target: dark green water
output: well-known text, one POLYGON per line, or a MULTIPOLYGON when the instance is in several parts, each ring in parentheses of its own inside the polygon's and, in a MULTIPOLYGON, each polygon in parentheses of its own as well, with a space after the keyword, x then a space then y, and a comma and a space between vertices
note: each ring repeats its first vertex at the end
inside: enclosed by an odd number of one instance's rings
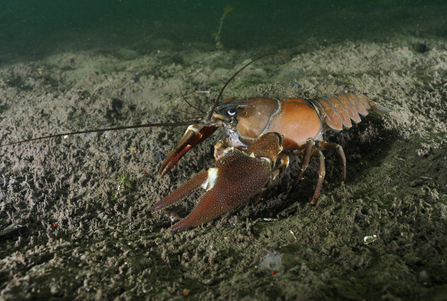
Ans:
POLYGON ((216 45, 212 34, 218 31, 224 7, 228 5, 234 9, 225 17, 220 37, 224 49, 251 49, 267 45, 271 49, 291 48, 311 39, 316 43, 330 43, 348 39, 352 40, 363 39, 368 40, 393 38, 397 35, 408 35, 422 38, 447 37, 447 0, 422 0, 331 1, 327 0, 315 1, 280 1, 276 0, 226 1, 209 0, 193 1, 155 0, 151 1, 133 0, 50 0, 44 1, 18 0, 2 0, 0 7, 0 58, 2 62, 15 57, 27 57, 34 59, 53 53, 72 50, 119 46, 152 48, 161 46, 179 48, 208 44, 211 48, 216 45), (154 43, 161 40, 165 43, 154 43))

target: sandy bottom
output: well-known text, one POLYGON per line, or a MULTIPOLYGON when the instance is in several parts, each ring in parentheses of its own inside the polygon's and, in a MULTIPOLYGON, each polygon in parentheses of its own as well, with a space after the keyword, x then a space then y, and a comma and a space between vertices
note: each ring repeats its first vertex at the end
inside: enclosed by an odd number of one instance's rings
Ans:
MULTIPOLYGON (((172 221, 160 214, 151 215, 150 207, 194 174, 213 163, 213 145, 225 135, 222 130, 186 155, 166 177, 158 180, 157 170, 162 160, 181 138, 186 127, 129 130, 64 137, 0 148, 0 300, 81 300, 179 299, 252 300, 447 300, 447 126, 447 42, 429 41, 430 51, 419 53, 419 41, 402 38, 392 43, 353 42, 323 47, 310 45, 287 50, 292 60, 287 65, 277 58, 267 58, 241 73, 226 89, 224 96, 241 98, 254 96, 311 98, 336 93, 361 93, 402 115, 400 122, 373 112, 352 128, 339 133, 327 133, 326 140, 341 144, 346 152, 348 177, 346 186, 340 186, 341 167, 336 153, 325 150, 327 173, 319 203, 314 207, 308 205, 317 181, 317 163, 313 160, 293 199, 287 199, 287 193, 297 175, 301 158, 293 158, 290 168, 274 182, 268 199, 255 206, 255 199, 201 227, 176 234, 166 231, 172 221), (125 185, 124 177, 130 181, 132 189, 125 185)), ((117 49, 113 51, 97 50, 56 55, 34 62, 7 66, 0 70, 0 140, 1 144, 55 133, 144 123, 181 121, 204 115, 181 100, 179 86, 190 102, 207 110, 226 80, 245 63, 264 53, 204 50, 143 52, 137 50, 117 49), (194 91, 207 91, 211 94, 195 92, 196 100, 191 98, 190 81, 194 91)), ((198 192, 174 209, 183 217, 193 209, 198 192)))

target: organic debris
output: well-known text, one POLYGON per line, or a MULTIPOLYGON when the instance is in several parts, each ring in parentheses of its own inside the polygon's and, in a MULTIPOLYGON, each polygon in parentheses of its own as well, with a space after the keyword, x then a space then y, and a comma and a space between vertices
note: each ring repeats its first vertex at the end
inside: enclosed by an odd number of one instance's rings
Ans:
POLYGON ((267 254, 262 262, 260 267, 263 272, 265 272, 270 275, 274 275, 279 272, 282 272, 283 270, 282 262, 282 258, 279 252, 278 252, 274 249, 270 247, 266 247, 267 254))
POLYGON ((223 45, 221 44, 221 40, 220 35, 222 28, 224 19, 228 13, 232 11, 233 9, 232 7, 227 5, 224 9, 224 12, 220 20, 220 24, 218 32, 213 34, 213 37, 215 37, 216 45, 216 47, 220 50, 222 49, 223 45))
POLYGON ((133 186, 130 180, 125 176, 123 176, 120 181, 120 182, 117 187, 117 189, 115 192, 114 196, 112 197, 112 201, 116 201, 118 198, 124 186, 128 187, 129 189, 133 189, 133 186))

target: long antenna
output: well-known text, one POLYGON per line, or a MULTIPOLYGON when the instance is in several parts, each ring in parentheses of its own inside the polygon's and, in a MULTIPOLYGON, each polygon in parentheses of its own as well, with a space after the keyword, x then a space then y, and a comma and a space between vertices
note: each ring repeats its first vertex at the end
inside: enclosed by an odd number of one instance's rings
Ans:
POLYGON ((138 125, 120 127, 101 129, 89 130, 64 133, 52 135, 35 138, 9 143, 0 145, 0 147, 13 145, 27 142, 40 140, 71 135, 90 133, 104 132, 109 131, 115 130, 132 129, 139 128, 156 127, 165 126, 172 127, 189 125, 198 124, 200 123, 198 119, 193 121, 189 121, 177 123, 154 123, 150 124, 138 125))
POLYGON ((226 87, 240 72, 253 63, 265 57, 272 56, 276 55, 281 56, 288 62, 289 62, 289 60, 288 56, 282 53, 271 53, 259 57, 253 60, 244 66, 235 73, 226 83, 221 90, 212 108, 208 114, 205 120, 208 122, 210 121, 213 113, 218 104, 223 92, 226 87))
MULTIPOLYGON (((284 54, 280 53, 271 53, 259 57, 253 60, 244 66, 235 73, 226 83, 221 90, 212 108, 208 114, 205 120, 199 119, 177 123, 155 123, 149 124, 128 126, 111 128, 90 130, 72 132, 57 134, 35 138, 4 144, 0 145, 0 147, 13 145, 28 142, 70 135, 104 132, 108 131, 128 129, 142 128, 153 127, 173 127, 189 125, 205 123, 209 123, 211 119, 213 113, 218 104, 223 92, 228 84, 243 70, 253 63, 265 57, 277 55, 283 57, 288 63, 289 59, 288 56, 284 54)), ((201 111, 203 111, 196 107, 191 105, 185 98, 181 90, 180 91, 183 98, 189 105, 201 111)))
MULTIPOLYGON (((193 105, 189 102, 186 99, 179 85, 179 90, 181 95, 183 99, 188 105, 197 110, 203 113, 204 113, 206 112, 197 107, 193 105)), ((193 93, 192 95, 195 101, 194 95, 193 93)), ((192 92, 192 88, 191 86, 191 90, 192 92)))

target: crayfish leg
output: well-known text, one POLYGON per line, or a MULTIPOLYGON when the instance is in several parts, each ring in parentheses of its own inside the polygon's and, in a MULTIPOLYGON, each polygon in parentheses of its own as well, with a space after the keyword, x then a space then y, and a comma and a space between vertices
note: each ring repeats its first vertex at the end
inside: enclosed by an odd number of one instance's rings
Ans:
POLYGON ((288 167, 290 162, 290 158, 287 154, 283 153, 280 153, 278 158, 280 161, 279 167, 272 171, 271 177, 269 182, 261 189, 258 200, 256 201, 254 205, 256 206, 262 201, 268 198, 269 187, 270 187, 272 181, 274 181, 280 174, 284 172, 284 170, 288 167))
POLYGON ((319 164, 318 175, 319 175, 316 188, 314 194, 310 203, 313 205, 316 205, 322 187, 326 172, 325 169, 325 158, 321 151, 315 148, 312 152, 312 156, 317 156, 319 160, 319 164))
POLYGON ((340 158, 340 162, 342 165, 342 184, 346 184, 346 159, 344 151, 341 145, 334 143, 327 142, 323 141, 317 141, 317 146, 322 148, 325 149, 330 149, 338 152, 340 158))
POLYGON ((300 172, 294 184, 292 189, 295 190, 296 187, 302 178, 302 177, 308 166, 310 159, 311 154, 313 149, 315 145, 315 143, 314 139, 310 138, 308 138, 306 143, 306 147, 300 151, 302 155, 304 155, 301 165, 300 172))
POLYGON ((323 141, 319 141, 315 142, 313 139, 309 138, 305 148, 297 150, 296 154, 304 156, 302 161, 300 173, 297 178, 293 186, 288 195, 288 199, 293 194, 307 167, 311 156, 313 157, 317 157, 319 161, 319 166, 318 173, 319 177, 314 195, 311 201, 311 205, 315 205, 320 194, 320 193, 325 175, 325 158, 321 151, 315 147, 326 149, 330 149, 338 152, 342 166, 342 184, 346 184, 346 159, 345 154, 343 148, 339 144, 323 141))
POLYGON ((278 158, 280 161, 279 167, 272 171, 272 175, 271 179, 272 181, 276 179, 280 174, 284 172, 285 168, 286 170, 290 163, 290 158, 287 154, 283 153, 281 153, 278 158))
MULTIPOLYGON (((325 175, 325 158, 321 151, 315 147, 315 142, 312 138, 308 138, 305 149, 300 149, 298 154, 302 154, 304 156, 302 161, 301 166, 300 172, 291 190, 289 191, 288 198, 294 193, 302 177, 308 166, 311 157, 318 157, 319 161, 319 166, 318 173, 319 177, 317 182, 317 186, 312 199, 311 202, 312 205, 315 205, 320 194, 324 179, 325 175)), ((319 140, 318 145, 321 143, 319 140)))

